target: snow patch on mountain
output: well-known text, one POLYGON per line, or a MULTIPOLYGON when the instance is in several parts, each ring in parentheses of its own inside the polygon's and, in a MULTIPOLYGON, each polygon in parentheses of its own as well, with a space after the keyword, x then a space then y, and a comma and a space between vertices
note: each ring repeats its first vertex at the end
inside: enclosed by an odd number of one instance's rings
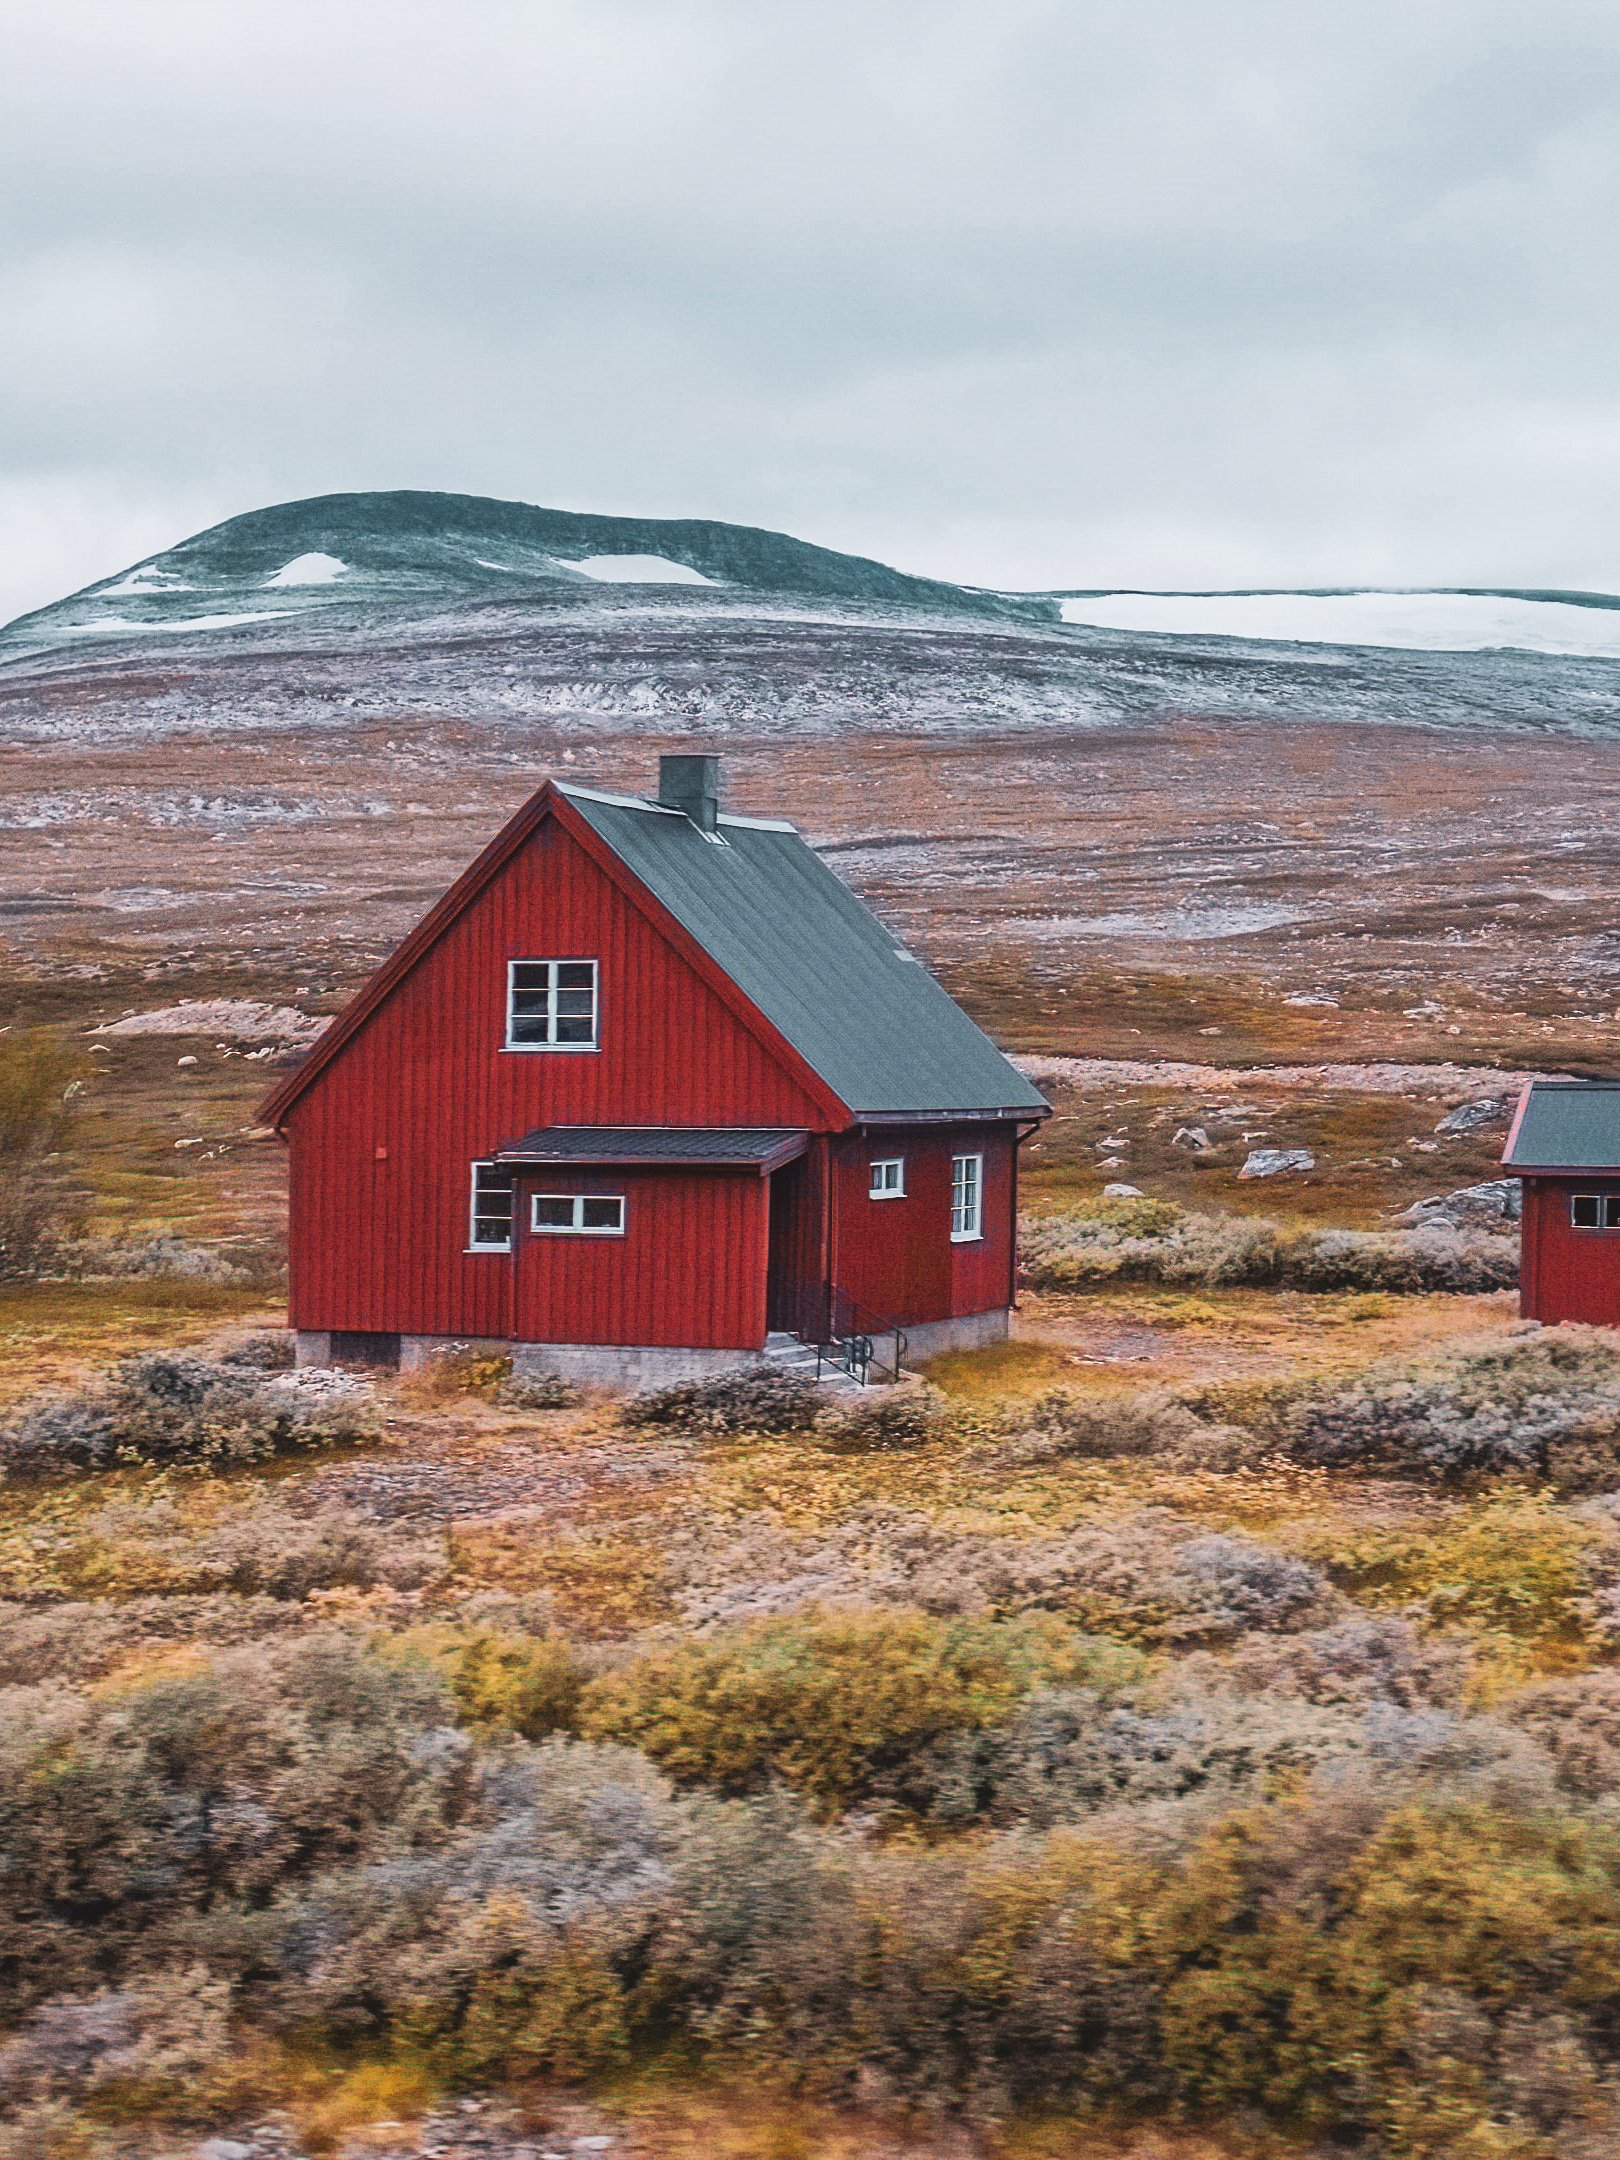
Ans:
POLYGON ((293 612, 287 609, 268 609, 237 613, 218 613, 166 620, 142 620, 113 616, 67 626, 65 636, 72 637, 108 634, 163 634, 212 629, 273 620, 293 612))
POLYGON ((576 561, 554 558, 562 566, 603 582, 622 583, 713 585, 718 582, 684 563, 656 555, 626 554, 590 556, 576 561))
POLYGON ((1620 609, 1558 600, 1464 593, 1371 591, 1324 594, 1281 592, 1195 594, 1124 592, 1060 598, 1065 623, 1133 632, 1456 652, 1508 649, 1589 658, 1620 658, 1620 609))
POLYGON ((346 574, 348 566, 342 559, 320 551, 302 553, 283 565, 265 580, 266 585, 273 587, 305 586, 329 583, 346 574))

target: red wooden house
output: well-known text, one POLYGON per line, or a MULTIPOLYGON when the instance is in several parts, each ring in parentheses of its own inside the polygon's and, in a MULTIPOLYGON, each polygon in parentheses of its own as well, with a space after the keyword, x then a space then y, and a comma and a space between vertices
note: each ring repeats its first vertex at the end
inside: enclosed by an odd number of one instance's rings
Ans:
POLYGON ((722 814, 713 757, 664 757, 656 802, 548 782, 525 804, 276 1089, 262 1113, 289 1141, 291 1182, 291 1308, 302 1360, 409 1364, 453 1341, 511 1345, 516 1363, 614 1384, 653 1385, 818 1343, 856 1361, 875 1344, 878 1364, 1003 1337, 1014 1290, 1017 1149, 1049 1107, 959 1007, 785 822, 722 814))
POLYGON ((1525 1089, 1504 1150, 1503 1168, 1522 1180, 1521 1312, 1527 1317, 1550 1323, 1573 1321, 1620 1327, 1620 1082, 1537 1082, 1525 1089))

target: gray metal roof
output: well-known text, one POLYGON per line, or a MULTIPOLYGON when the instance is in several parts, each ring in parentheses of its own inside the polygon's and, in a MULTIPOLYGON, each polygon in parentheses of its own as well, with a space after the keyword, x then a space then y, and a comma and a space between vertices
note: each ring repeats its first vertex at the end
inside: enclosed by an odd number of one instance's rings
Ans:
POLYGON ((555 1126, 537 1129, 500 1150, 495 1159, 503 1165, 613 1165, 648 1164, 776 1167, 804 1151, 808 1136, 803 1129, 772 1128, 578 1127, 555 1126))
POLYGON ((1045 1099, 787 823, 721 815, 715 837, 706 836, 684 814, 638 800, 567 786, 562 790, 595 831, 706 951, 851 1111, 858 1115, 1045 1114, 1045 1099))
POLYGON ((1503 1159, 1504 1166, 1516 1170, 1604 1170, 1620 1175, 1620 1082, 1532 1082, 1511 1133, 1503 1159))

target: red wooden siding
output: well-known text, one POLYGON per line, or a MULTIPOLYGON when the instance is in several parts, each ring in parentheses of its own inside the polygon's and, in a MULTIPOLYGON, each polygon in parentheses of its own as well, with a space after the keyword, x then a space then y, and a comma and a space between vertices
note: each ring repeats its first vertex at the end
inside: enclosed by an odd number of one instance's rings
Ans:
POLYGON ((898 1128, 848 1136, 835 1143, 832 1280, 873 1312, 912 1325, 991 1310, 1009 1305, 1015 1229, 1014 1134, 1003 1124, 898 1128), (983 1155, 982 1233, 979 1240, 951 1243, 952 1157, 963 1152, 983 1155), (874 1200, 869 1196, 871 1162, 897 1156, 905 1159, 905 1197, 874 1200))
POLYGON ((1620 1326, 1620 1231, 1575 1230, 1570 1223, 1570 1196, 1578 1192, 1620 1196, 1620 1178, 1598 1176, 1567 1178, 1524 1178, 1520 1304, 1524 1316, 1549 1322, 1574 1321, 1606 1326, 1620 1326))
POLYGON ((569 1344, 757 1348, 765 1334, 767 1181, 754 1173, 732 1171, 638 1170, 525 1176, 521 1184, 515 1294, 515 1339, 569 1344), (627 1201, 623 1237, 530 1235, 527 1195, 533 1191, 615 1193, 627 1201))
MULTIPOLYGON (((569 835, 548 817, 295 1102, 286 1119, 291 1149, 292 1321, 296 1328, 504 1337, 512 1334, 512 1264, 504 1254, 466 1254, 469 1164, 535 1127, 555 1123, 826 1126, 824 1114, 687 962, 569 835), (600 962, 600 1052, 504 1052, 506 965, 513 958, 592 957, 600 962)), ((640 1339, 621 1329, 612 1339, 704 1343, 716 1309, 704 1266, 670 1268, 668 1334, 640 1339)))

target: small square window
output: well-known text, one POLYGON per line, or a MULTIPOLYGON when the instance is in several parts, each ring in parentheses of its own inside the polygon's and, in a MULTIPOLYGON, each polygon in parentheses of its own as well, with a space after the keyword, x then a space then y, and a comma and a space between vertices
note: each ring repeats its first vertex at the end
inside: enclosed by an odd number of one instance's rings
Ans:
POLYGON ((595 1050, 598 1046, 598 968, 595 960, 515 960, 508 963, 507 1049, 533 1050, 595 1050))
POLYGON ((872 1160, 870 1168, 869 1197, 875 1200, 905 1197, 905 1158, 885 1158, 872 1160))
POLYGON ((532 1196, 530 1225, 535 1235, 621 1236, 625 1228, 625 1199, 620 1196, 536 1194, 532 1196))
POLYGON ((1572 1228, 1594 1230, 1603 1227, 1604 1207, 1604 1196, 1592 1194, 1577 1194, 1570 1197, 1570 1217, 1572 1228))
POLYGON ((469 1250, 507 1252, 511 1250, 514 1207, 514 1197, 510 1173, 490 1161, 476 1161, 471 1166, 471 1195, 469 1250))

